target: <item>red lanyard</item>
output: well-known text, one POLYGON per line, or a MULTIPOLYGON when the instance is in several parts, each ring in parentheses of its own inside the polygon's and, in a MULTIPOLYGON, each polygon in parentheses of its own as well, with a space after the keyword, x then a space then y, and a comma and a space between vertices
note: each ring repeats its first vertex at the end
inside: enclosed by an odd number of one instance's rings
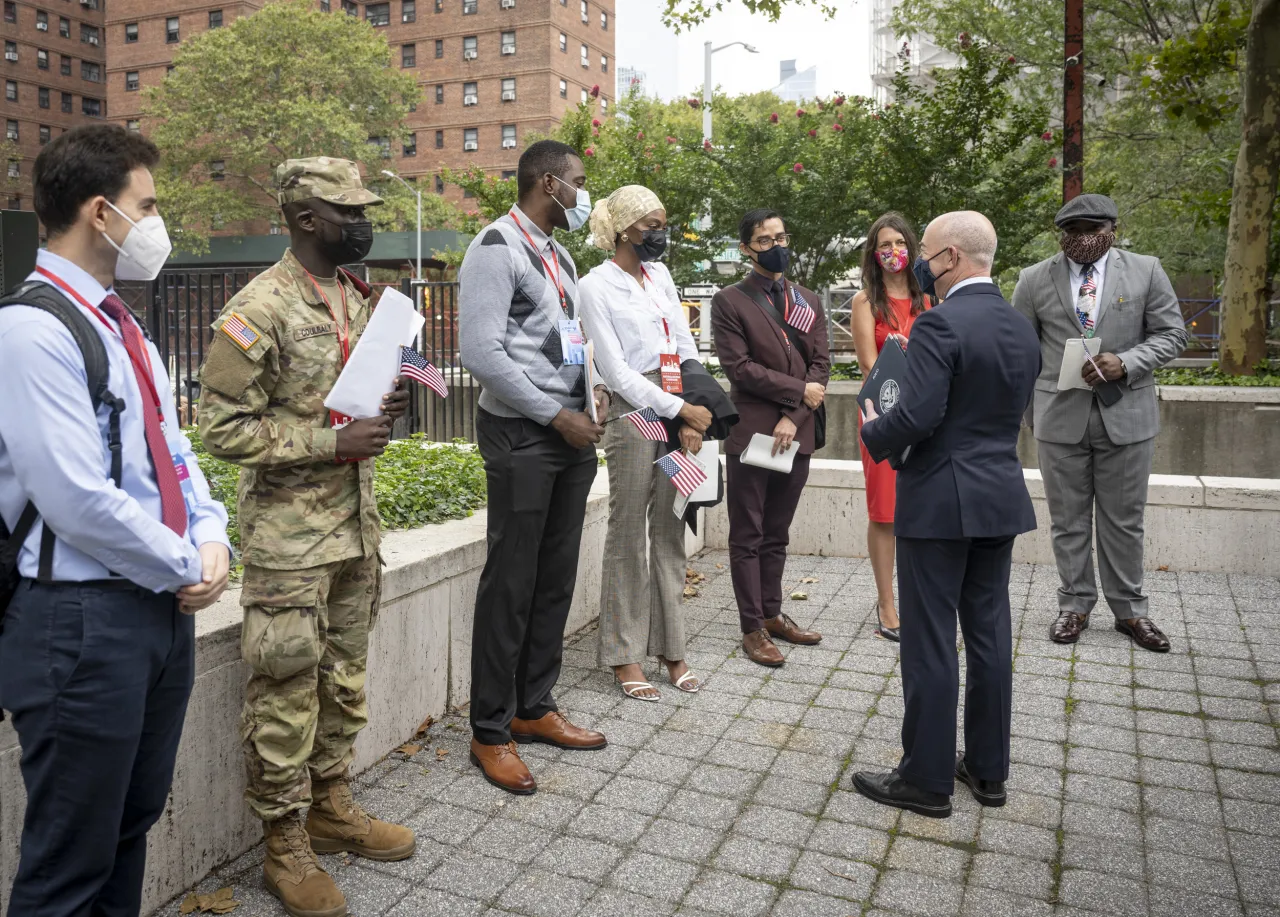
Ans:
POLYGON ((531 247, 538 255, 547 269, 549 276, 554 272, 554 280, 559 296, 561 308, 568 315, 569 311, 563 286, 560 281, 560 277, 558 257, 556 257, 553 243, 553 256, 552 263, 548 263, 542 251, 534 242, 531 236, 520 221, 513 207, 509 214, 528 242, 531 247))
MULTIPOLYGON (((135 375, 140 385, 145 382, 154 407, 162 415, 161 405, 154 379, 150 356, 143 345, 142 354, 136 354, 126 344, 125 349, 133 366, 135 375), (147 361, 144 366, 139 359, 143 358, 147 361)), ((117 331, 99 309, 90 304, 81 294, 59 277, 46 269, 38 266, 36 272, 47 278, 91 312, 112 334, 125 343, 122 333, 117 331)))
MULTIPOLYGON (((671 343, 671 334, 668 321, 666 317, 661 311, 660 307, 650 299, 650 300, 659 311, 659 317, 661 318, 663 329, 668 345, 671 343)), ((643 278, 647 282, 652 286, 653 282, 642 262, 640 266, 643 278)), ((649 290, 645 290, 646 294, 649 290)))
POLYGON ((789 284, 784 278, 783 282, 784 302, 784 320, 789 323, 790 317, 794 307, 794 303, 793 294, 789 284))
POLYGON ((334 322, 336 335, 340 345, 343 367, 348 360, 350 353, 349 331, 350 331, 348 306, 345 291, 340 275, 334 275, 341 295, 343 311, 343 323, 339 325, 337 315, 332 305, 314 277, 304 268, 304 272, 311 281, 316 291, 326 306, 334 322))

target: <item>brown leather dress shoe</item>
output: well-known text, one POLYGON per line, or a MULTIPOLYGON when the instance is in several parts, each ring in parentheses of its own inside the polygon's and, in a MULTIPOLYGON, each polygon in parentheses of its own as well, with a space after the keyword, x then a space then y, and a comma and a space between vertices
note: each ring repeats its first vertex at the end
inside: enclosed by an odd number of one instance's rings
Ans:
POLYGON ((513 739, 518 743, 538 742, 569 750, 597 750, 605 748, 608 744, 605 736, 597 731, 575 726, 557 711, 553 711, 536 720, 513 719, 510 728, 513 739))
POLYGON ((486 780, 493 785, 510 793, 518 795, 530 795, 536 792, 536 782, 526 766, 519 756, 514 742, 498 745, 483 745, 473 738, 470 748, 470 762, 480 768, 486 780))
POLYGON ((802 645, 815 645, 821 642, 823 636, 815 631, 803 630, 787 614, 780 614, 774 617, 766 619, 765 626, 770 635, 793 644, 802 645))
POLYGON ((744 635, 742 644, 745 652, 752 661, 763 666, 772 667, 783 666, 785 658, 771 640, 768 630, 761 629, 744 635))
POLYGON ((1073 644, 1079 641, 1082 631, 1088 628, 1088 615, 1067 611, 1060 614, 1050 627, 1049 634, 1051 641, 1060 644, 1073 644))
POLYGON ((1147 617, 1123 620, 1117 619, 1115 629, 1131 638, 1135 644, 1146 650, 1159 653, 1164 653, 1170 651, 1170 642, 1160 629, 1147 617))

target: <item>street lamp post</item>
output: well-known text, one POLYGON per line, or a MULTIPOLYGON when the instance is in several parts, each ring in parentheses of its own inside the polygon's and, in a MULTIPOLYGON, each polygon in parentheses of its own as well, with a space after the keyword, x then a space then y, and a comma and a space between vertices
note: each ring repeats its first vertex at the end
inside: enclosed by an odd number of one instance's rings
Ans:
POLYGON ((702 101, 702 114, 703 138, 704 142, 709 141, 712 135, 712 126, 710 106, 712 99, 712 54, 740 44, 750 53, 758 53, 757 49, 751 45, 740 41, 733 42, 713 48, 712 42, 708 41, 704 43, 704 60, 705 68, 702 101))
POLYGON ((417 239, 416 254, 416 279, 422 281, 422 242, 421 235, 422 205, 422 197, 421 192, 396 173, 389 170, 382 170, 382 174, 399 182, 416 196, 416 235, 417 239))

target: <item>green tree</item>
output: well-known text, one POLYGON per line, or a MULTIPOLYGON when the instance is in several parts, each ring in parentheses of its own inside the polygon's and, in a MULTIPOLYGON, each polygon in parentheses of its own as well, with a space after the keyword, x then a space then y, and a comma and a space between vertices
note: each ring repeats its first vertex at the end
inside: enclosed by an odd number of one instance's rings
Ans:
POLYGON ((7 195, 15 193, 21 188, 22 182, 21 178, 10 177, 8 167, 10 162, 21 162, 22 156, 17 144, 7 139, 2 139, 0 143, 0 166, 4 167, 4 171, 0 176, 0 190, 7 195))
POLYGON ((147 91, 143 114, 150 134, 164 154, 156 182, 178 247, 200 252, 212 228, 236 222, 271 219, 279 215, 271 179, 276 165, 289 158, 328 155, 363 162, 367 179, 396 203, 379 220, 403 220, 405 189, 378 180, 387 151, 404 139, 403 119, 421 95, 413 77, 392 66, 392 52, 385 39, 366 23, 353 17, 323 13, 305 0, 272 4, 221 29, 209 30, 184 43, 174 57, 174 68, 161 85, 147 91))

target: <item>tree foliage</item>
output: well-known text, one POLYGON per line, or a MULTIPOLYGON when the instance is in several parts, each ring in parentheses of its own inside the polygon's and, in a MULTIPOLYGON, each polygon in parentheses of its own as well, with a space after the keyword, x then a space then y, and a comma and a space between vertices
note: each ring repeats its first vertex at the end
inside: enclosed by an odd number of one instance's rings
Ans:
POLYGON ((9 177, 8 166, 10 162, 21 162, 22 156, 18 145, 7 139, 0 139, 0 167, 4 168, 0 175, 0 190, 7 194, 17 192, 21 185, 21 179, 9 177))
MULTIPOLYGON (((350 16, 324 13, 305 0, 269 4, 221 29, 209 30, 183 43, 174 57, 174 68, 161 85, 147 90, 144 108, 145 127, 164 155, 156 183, 178 247, 201 251, 210 230, 223 223, 270 219, 278 215, 272 180, 274 167, 288 158, 325 155, 362 161, 366 176, 393 205, 371 213, 376 221, 404 223, 413 219, 413 197, 396 183, 379 182, 385 147, 369 142, 378 137, 385 146, 404 140, 403 118, 421 96, 415 79, 392 65, 392 51, 384 38, 365 22, 350 16), (215 180, 213 163, 221 163, 222 180, 215 180)), ((446 219, 448 214, 435 204, 429 211, 433 219, 446 219)))
MULTIPOLYGON (((665 0, 662 17, 665 24, 678 32, 690 29, 706 21, 713 13, 721 11, 732 0, 665 0)), ((776 22, 780 17, 785 6, 799 6, 804 5, 817 6, 829 19, 838 12, 835 4, 820 0, 739 0, 750 13, 761 15, 770 21, 776 22)))

